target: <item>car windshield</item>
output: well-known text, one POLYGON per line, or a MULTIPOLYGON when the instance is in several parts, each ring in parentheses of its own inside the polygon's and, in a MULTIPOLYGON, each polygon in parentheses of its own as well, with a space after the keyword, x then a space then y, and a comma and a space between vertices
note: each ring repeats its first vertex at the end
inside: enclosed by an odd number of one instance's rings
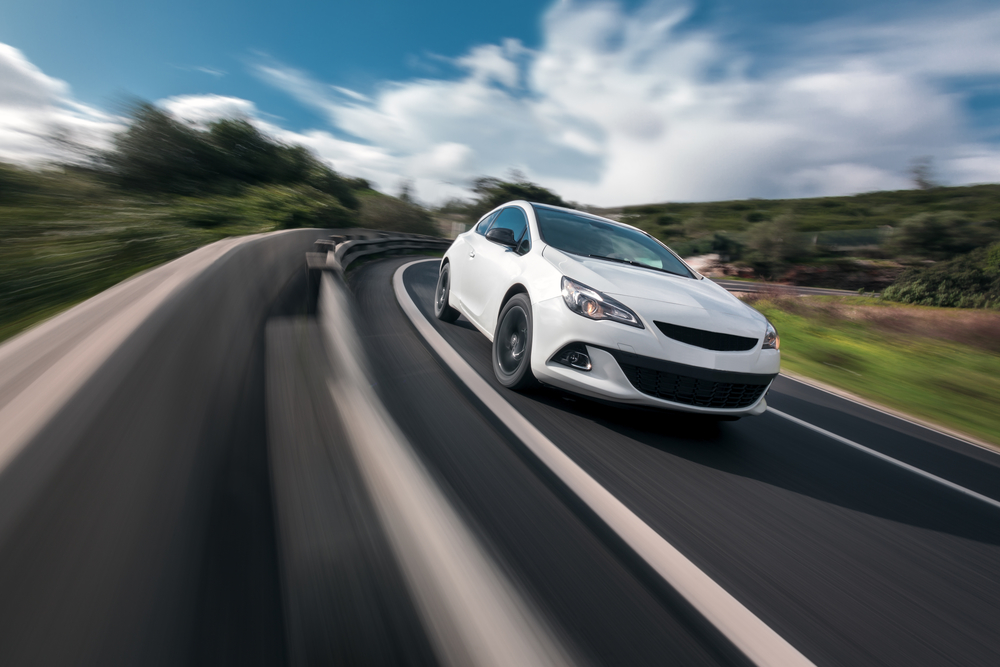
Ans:
POLYGON ((562 251, 578 255, 623 263, 666 272, 685 277, 694 277, 685 266, 668 248, 650 236, 640 231, 597 218, 539 205, 533 205, 541 238, 546 243, 562 251))

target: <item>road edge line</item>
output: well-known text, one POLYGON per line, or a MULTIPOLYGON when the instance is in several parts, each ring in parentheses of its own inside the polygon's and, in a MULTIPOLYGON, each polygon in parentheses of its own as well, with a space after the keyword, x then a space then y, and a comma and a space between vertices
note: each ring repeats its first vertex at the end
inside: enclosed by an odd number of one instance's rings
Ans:
POLYGON ((872 449, 851 440, 769 406, 767 411, 787 420, 816 432, 829 438, 904 469, 927 479, 943 485, 951 489, 1000 509, 1000 501, 978 493, 960 485, 872 449))
POLYGON ((860 396, 813 378, 789 371, 783 371, 779 374, 788 379, 860 406, 949 438, 966 445, 970 445, 996 455, 1000 455, 1000 445, 995 445, 962 432, 944 427, 935 423, 923 420, 909 414, 869 400, 860 396))
POLYGON ((420 262, 437 260, 418 260, 403 265, 394 272, 393 285, 397 301, 417 330, 438 356, 456 375, 535 455, 557 477, 641 558, 749 659, 759 667, 806 667, 814 664, 695 565, 585 471, 545 436, 492 387, 451 347, 417 307, 406 290, 402 277, 407 268, 420 262))

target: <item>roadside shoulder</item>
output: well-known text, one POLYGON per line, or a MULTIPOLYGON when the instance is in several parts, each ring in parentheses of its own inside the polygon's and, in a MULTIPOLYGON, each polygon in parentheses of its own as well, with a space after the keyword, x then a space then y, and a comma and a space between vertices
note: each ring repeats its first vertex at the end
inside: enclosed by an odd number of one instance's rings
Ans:
POLYGON ((926 420, 887 406, 816 379, 787 370, 782 370, 781 375, 795 381, 834 395, 862 406, 920 426, 929 430, 943 434, 963 442, 986 450, 991 452, 1000 454, 1000 446, 975 437, 963 432, 926 420))

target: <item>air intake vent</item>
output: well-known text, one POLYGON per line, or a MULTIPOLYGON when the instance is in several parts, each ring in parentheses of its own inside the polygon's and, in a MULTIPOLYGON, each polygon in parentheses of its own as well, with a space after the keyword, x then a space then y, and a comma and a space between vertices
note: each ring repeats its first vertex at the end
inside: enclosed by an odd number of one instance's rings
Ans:
POLYGON ((760 339, 719 333, 655 321, 657 328, 665 335, 670 338, 686 344, 716 351, 745 351, 754 348, 758 343, 760 339))
POLYGON ((748 384, 710 381, 620 362, 620 366, 632 385, 641 392, 672 402, 707 408, 730 409, 746 408, 756 403, 767 388, 768 384, 748 384))

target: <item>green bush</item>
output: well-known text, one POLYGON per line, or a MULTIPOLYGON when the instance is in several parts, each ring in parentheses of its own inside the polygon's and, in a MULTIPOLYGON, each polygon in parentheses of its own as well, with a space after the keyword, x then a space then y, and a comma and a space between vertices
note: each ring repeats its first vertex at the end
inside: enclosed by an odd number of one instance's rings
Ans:
POLYGON ((339 227, 352 226, 355 222, 356 216, 331 195, 320 192, 309 186, 257 186, 248 189, 241 199, 241 204, 247 216, 271 223, 278 228, 285 229, 303 227, 339 227))
POLYGON ((759 274, 772 275, 795 260, 800 260, 806 256, 808 249, 804 235, 797 230, 794 218, 788 215, 782 215, 772 221, 757 223, 751 227, 747 234, 746 247, 746 258, 759 274))
POLYGON ((403 201, 397 198, 372 191, 361 195, 358 221, 360 225, 367 228, 380 230, 431 235, 439 235, 430 217, 426 210, 412 203, 403 201))
POLYGON ((975 223, 967 214, 955 211, 921 212, 904 220, 900 227, 893 236, 892 243, 896 251, 904 255, 940 260, 949 258, 972 251, 1000 238, 1000 234, 987 223, 975 223))
POLYGON ((744 245, 726 231, 719 231, 714 233, 711 239, 711 251, 720 255, 720 259, 725 262, 738 260, 742 255, 744 250, 744 245))
POLYGON ((178 221, 195 227, 212 228, 230 225, 249 225, 267 229, 284 229, 302 227, 348 227, 357 224, 357 214, 343 206, 335 197, 318 191, 309 186, 270 186, 251 186, 235 196, 222 196, 195 198, 184 198, 174 207, 173 216, 178 221))
POLYGON ((1000 308, 1000 242, 986 248, 981 248, 948 261, 921 268, 914 268, 907 271, 881 294, 883 298, 892 301, 931 306, 971 308, 1000 308))

